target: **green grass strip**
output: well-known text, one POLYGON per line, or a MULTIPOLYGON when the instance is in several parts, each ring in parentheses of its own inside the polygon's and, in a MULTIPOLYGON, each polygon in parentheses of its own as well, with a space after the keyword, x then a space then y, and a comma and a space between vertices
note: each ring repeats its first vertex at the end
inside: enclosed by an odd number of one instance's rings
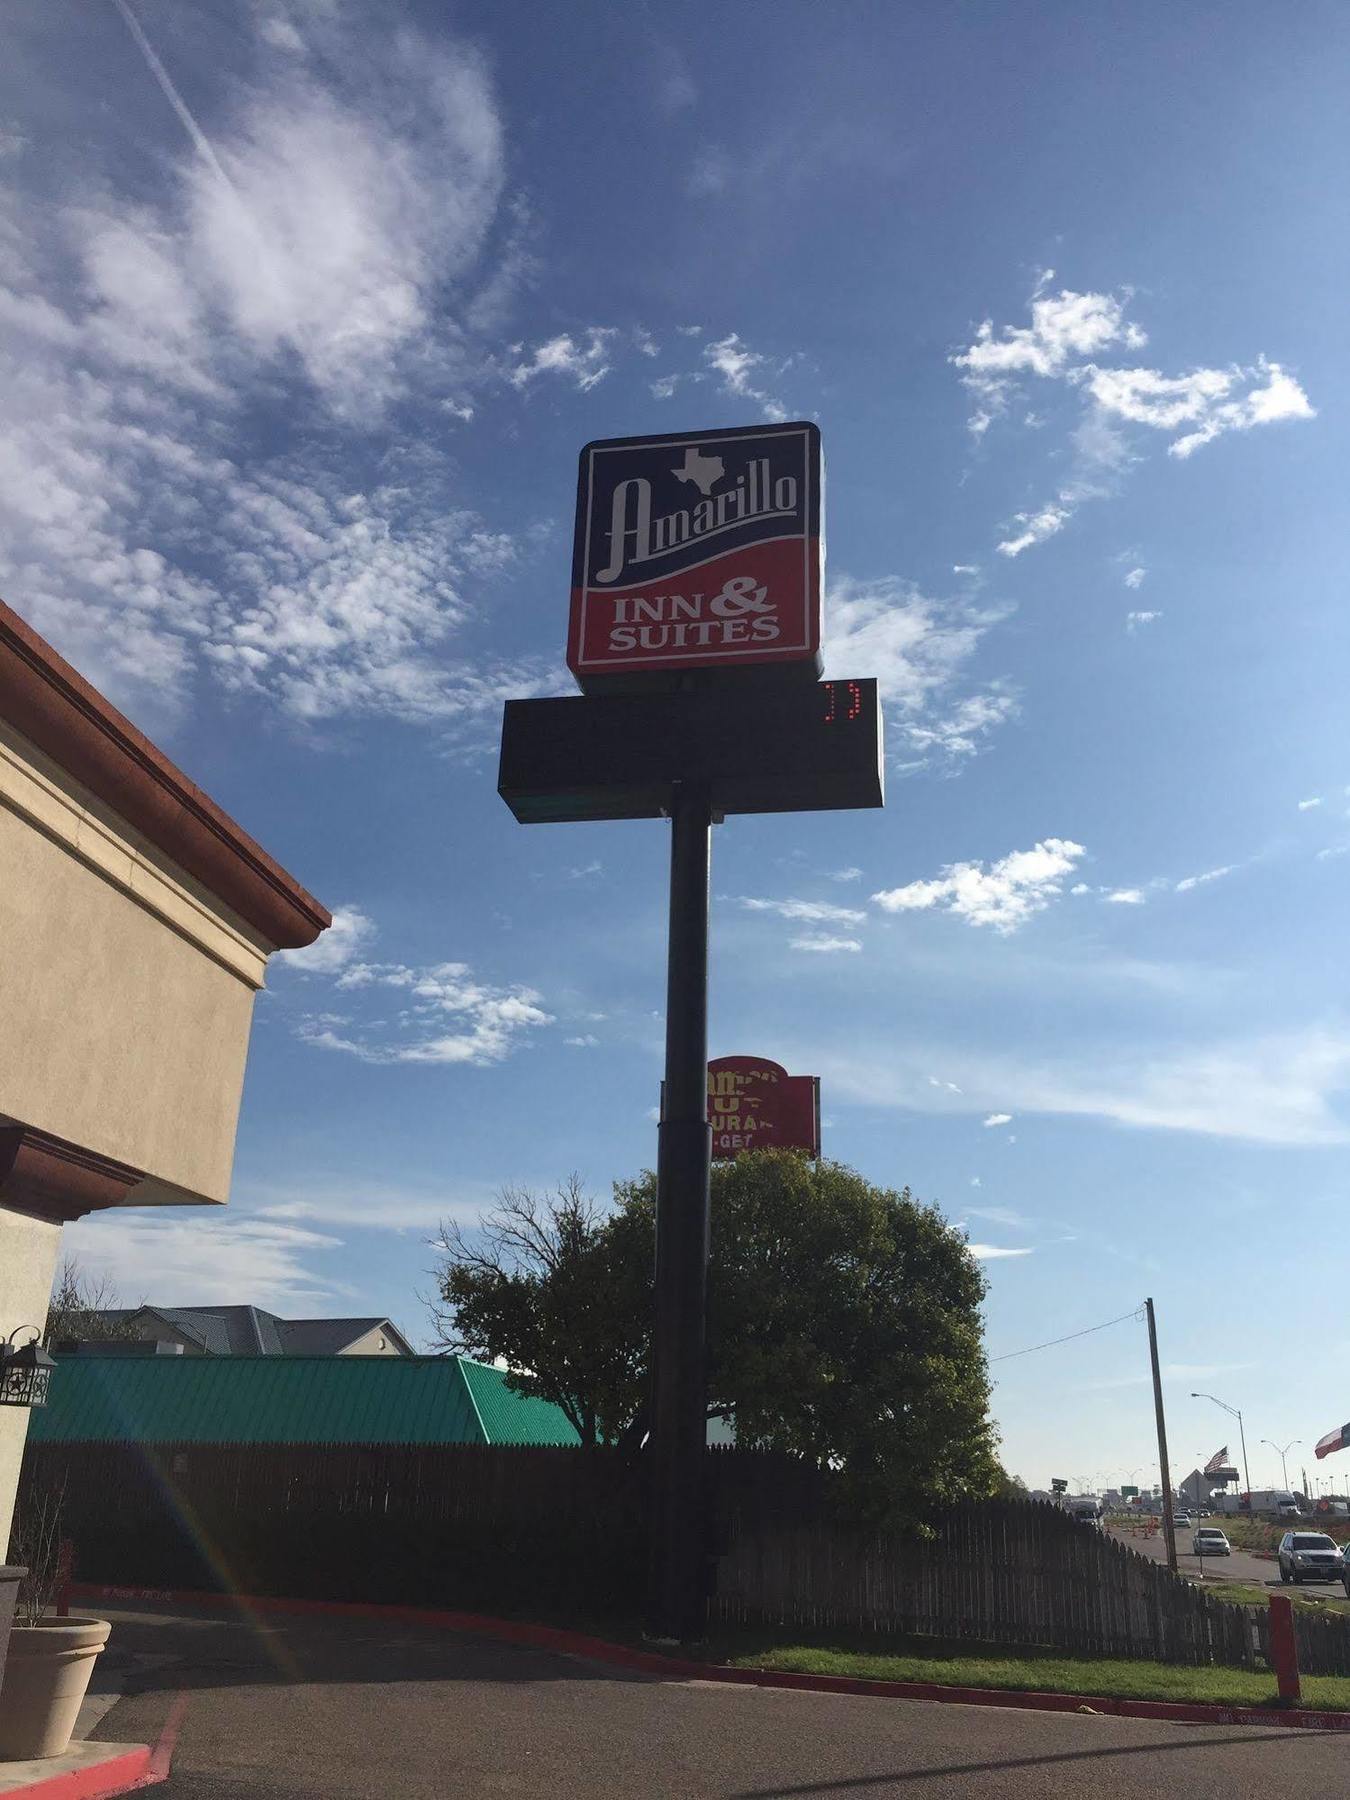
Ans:
MULTIPOLYGON (((927 1682, 953 1686, 1246 1706, 1270 1706, 1276 1702, 1274 1675, 1227 1668, 1195 1668, 1144 1661, 1061 1657, 1034 1658, 963 1656, 940 1657, 864 1653, 790 1644, 729 1657, 732 1666, 895 1682, 927 1682)), ((1302 1705, 1315 1710, 1350 1710, 1350 1678, 1304 1677, 1302 1705)))

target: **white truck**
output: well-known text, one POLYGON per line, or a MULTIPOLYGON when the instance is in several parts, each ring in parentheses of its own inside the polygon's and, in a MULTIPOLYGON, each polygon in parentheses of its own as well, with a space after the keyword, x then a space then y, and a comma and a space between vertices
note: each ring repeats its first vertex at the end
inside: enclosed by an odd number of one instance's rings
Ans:
POLYGON ((1216 1511, 1228 1515, 1246 1513, 1296 1519, 1300 1516, 1300 1507, 1293 1493, 1285 1490, 1255 1490, 1248 1493, 1221 1496, 1215 1503, 1216 1511))

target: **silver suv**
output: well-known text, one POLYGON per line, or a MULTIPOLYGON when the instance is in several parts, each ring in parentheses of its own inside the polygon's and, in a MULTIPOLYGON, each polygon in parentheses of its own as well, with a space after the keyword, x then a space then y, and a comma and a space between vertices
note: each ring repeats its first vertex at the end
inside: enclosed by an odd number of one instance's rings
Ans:
POLYGON ((1340 1548, 1329 1535, 1312 1532, 1291 1531, 1285 1533, 1280 1542, 1278 1556, 1281 1581, 1299 1584, 1304 1580, 1341 1581, 1345 1568, 1340 1548))

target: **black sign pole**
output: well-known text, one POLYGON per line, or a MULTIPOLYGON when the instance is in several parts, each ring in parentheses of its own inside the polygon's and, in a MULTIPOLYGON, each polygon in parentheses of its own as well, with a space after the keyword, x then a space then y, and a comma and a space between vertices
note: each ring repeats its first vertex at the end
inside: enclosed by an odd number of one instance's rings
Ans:
POLYGON ((648 1630, 655 1639, 685 1640, 701 1636, 705 1621, 704 1548, 704 1465, 706 1450, 706 1377, 705 1354, 711 1130, 707 1120, 707 1011, 711 798, 706 782, 678 782, 673 792, 664 1115, 658 1129, 658 1157, 651 1458, 651 1577, 648 1630))

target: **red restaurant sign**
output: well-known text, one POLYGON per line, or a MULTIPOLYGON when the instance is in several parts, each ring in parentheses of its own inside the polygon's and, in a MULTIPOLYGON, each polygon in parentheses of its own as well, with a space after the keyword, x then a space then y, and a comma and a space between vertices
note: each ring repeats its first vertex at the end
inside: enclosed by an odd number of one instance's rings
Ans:
POLYGON ((712 1158, 730 1159, 741 1151, 770 1148, 801 1149, 813 1157, 820 1155, 819 1078, 810 1076, 790 1076, 782 1066, 762 1058, 732 1055, 708 1063, 708 1116, 712 1131, 712 1158))
POLYGON ((710 669, 799 664, 808 680, 819 674, 822 553, 820 431, 808 421, 711 432, 596 441, 581 451, 567 661, 583 691, 616 685, 618 679, 710 669))

